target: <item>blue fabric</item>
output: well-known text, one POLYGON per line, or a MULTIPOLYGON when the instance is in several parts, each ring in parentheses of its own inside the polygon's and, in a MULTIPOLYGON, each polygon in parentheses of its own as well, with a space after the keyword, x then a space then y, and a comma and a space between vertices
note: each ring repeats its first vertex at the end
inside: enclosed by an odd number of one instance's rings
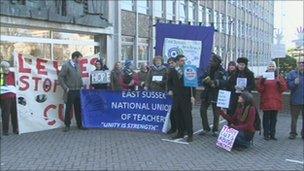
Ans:
POLYGON ((156 26, 156 44, 155 51, 156 55, 161 55, 162 57, 163 51, 163 46, 165 38, 172 38, 190 40, 197 40, 202 41, 202 45, 203 45, 201 52, 200 66, 199 67, 198 74, 201 75, 203 70, 204 70, 208 67, 210 58, 211 58, 211 53, 213 42, 214 28, 212 27, 197 26, 183 25, 170 24, 162 23, 157 23, 156 26))
POLYGON ((287 76, 288 87, 291 91, 291 104, 294 105, 303 105, 304 103, 304 73, 300 73, 300 72, 296 70, 292 70, 287 76), (295 83, 295 79, 298 78, 300 79, 300 83, 296 85, 295 83))

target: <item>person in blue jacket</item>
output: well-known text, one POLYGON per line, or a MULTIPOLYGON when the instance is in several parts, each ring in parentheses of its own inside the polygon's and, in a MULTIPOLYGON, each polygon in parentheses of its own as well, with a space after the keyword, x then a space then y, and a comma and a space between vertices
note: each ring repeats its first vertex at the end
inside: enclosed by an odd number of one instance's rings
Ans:
POLYGON ((297 120, 300 113, 302 114, 302 128, 301 135, 303 140, 304 138, 304 60, 298 62, 298 68, 297 70, 293 70, 289 73, 287 77, 288 87, 290 89, 291 93, 290 103, 291 115, 291 129, 289 139, 295 139, 297 135, 297 120))

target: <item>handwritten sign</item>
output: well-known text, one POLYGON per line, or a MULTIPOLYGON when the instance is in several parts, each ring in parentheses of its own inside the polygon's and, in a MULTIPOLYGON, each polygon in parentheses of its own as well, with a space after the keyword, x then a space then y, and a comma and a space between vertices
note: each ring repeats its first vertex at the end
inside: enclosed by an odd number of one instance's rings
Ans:
POLYGON ((274 72, 264 72, 262 75, 263 78, 266 78, 266 80, 274 80, 275 79, 275 75, 274 72))
POLYGON ((152 78, 152 82, 153 81, 161 82, 163 80, 163 76, 153 76, 152 78))
POLYGON ((216 146, 217 145, 219 147, 224 149, 228 151, 231 151, 232 148, 237 135, 239 131, 232 128, 230 128, 226 125, 224 125, 221 131, 217 140, 216 146))
POLYGON ((92 82, 90 83, 95 84, 101 84, 110 83, 110 71, 108 70, 104 71, 92 71, 91 74, 91 80, 92 82))
POLYGON ((225 108, 229 108, 230 100, 231 92, 229 91, 223 90, 219 90, 217 101, 217 106, 220 107, 225 108))

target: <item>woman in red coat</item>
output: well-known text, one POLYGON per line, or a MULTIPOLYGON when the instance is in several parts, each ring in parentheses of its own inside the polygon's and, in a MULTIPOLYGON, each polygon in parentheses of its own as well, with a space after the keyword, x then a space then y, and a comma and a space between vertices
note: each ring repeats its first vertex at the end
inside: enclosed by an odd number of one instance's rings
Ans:
POLYGON ((257 85, 257 90, 259 91, 260 95, 260 109, 263 110, 263 119, 264 139, 267 140, 277 140, 275 137, 275 130, 277 119, 277 115, 278 111, 282 110, 283 106, 282 99, 282 93, 287 90, 287 85, 285 79, 281 76, 277 74, 276 66, 275 62, 271 61, 269 64, 266 72, 270 72, 274 74, 274 80, 270 79, 263 78, 262 75, 259 79, 257 85))

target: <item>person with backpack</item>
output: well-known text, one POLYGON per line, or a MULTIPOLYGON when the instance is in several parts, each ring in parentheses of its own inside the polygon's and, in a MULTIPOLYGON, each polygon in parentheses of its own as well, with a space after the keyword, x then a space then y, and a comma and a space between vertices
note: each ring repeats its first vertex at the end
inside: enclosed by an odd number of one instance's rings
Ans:
POLYGON ((225 110, 220 110, 220 115, 231 123, 230 126, 231 127, 239 131, 239 132, 236 137, 235 141, 233 145, 233 148, 238 149, 246 148, 250 147, 250 142, 253 138, 256 130, 260 128, 258 128, 259 122, 259 118, 258 113, 253 101, 253 96, 251 93, 247 92, 242 92, 238 98, 238 102, 236 110, 234 115, 228 115, 225 110))
POLYGON ((279 111, 283 109, 283 98, 282 93, 287 90, 287 85, 285 80, 282 76, 278 75, 278 70, 276 69, 276 65, 274 61, 271 61, 268 66, 266 72, 268 73, 272 73, 274 77, 273 81, 268 79, 261 77, 263 76, 260 77, 257 83, 257 89, 260 94, 260 109, 263 110, 263 131, 264 139, 268 141, 269 140, 277 140, 275 136, 275 132, 276 132, 275 128, 276 126, 278 110, 279 111))

